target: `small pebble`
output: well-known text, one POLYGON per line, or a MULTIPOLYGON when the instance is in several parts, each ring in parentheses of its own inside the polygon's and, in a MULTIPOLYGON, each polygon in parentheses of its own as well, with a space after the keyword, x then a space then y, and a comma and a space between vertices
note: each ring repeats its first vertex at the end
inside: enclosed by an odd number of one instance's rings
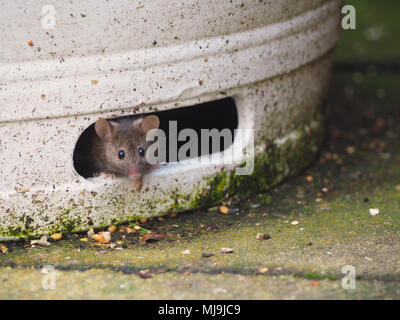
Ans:
POLYGON ((32 245, 49 246, 50 246, 50 242, 48 242, 48 239, 46 235, 43 236, 39 239, 41 240, 33 240, 29 243, 32 245))
POLYGON ((347 146, 346 148, 346 152, 349 154, 354 154, 355 150, 356 149, 352 146, 347 146))
POLYGON ((225 254, 229 253, 233 253, 235 251, 231 248, 229 248, 225 247, 221 249, 221 253, 225 254))
POLYGON ((203 252, 202 257, 207 258, 214 256, 214 254, 212 253, 204 253, 203 252))
POLYGON ((92 228, 87 232, 87 236, 91 239, 93 239, 93 237, 95 233, 93 228, 92 228))
POLYGON ((191 254, 191 251, 189 250, 185 250, 181 252, 183 253, 181 254, 187 255, 191 254))
POLYGON ((151 273, 150 275, 149 270, 141 270, 143 271, 139 271, 138 274, 142 279, 147 279, 152 278, 151 273))
POLYGON ((260 240, 268 240, 272 237, 270 235, 266 234, 264 234, 258 233, 256 236, 257 239, 260 240))
POLYGON ((298 225, 299 223, 299 221, 295 220, 296 221, 292 221, 291 224, 294 225, 298 225))
POLYGON ((375 208, 370 208, 369 211, 370 215, 374 216, 380 213, 379 209, 375 208))

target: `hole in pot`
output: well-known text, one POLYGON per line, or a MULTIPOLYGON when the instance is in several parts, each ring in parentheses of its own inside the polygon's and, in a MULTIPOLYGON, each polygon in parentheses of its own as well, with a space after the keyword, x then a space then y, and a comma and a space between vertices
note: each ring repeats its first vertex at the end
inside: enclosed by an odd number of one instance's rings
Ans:
MULTIPOLYGON (((172 156, 178 151, 174 149, 169 150, 169 137, 172 132, 170 132, 170 121, 176 121, 177 129, 177 134, 183 129, 193 129, 197 134, 198 138, 198 148, 199 156, 203 156, 212 153, 212 146, 211 137, 209 140, 209 146, 208 150, 202 150, 201 145, 201 129, 209 130, 216 129, 220 132, 225 129, 228 129, 232 138, 232 143, 221 139, 219 149, 215 152, 220 152, 226 150, 233 142, 234 138, 234 131, 238 126, 238 115, 235 103, 232 97, 191 106, 178 108, 164 111, 142 114, 147 115, 153 114, 158 116, 160 120, 160 128, 166 133, 166 158, 167 162, 174 162, 176 157, 172 156)), ((73 162, 76 172, 85 178, 93 177, 96 170, 90 150, 93 139, 97 139, 94 122, 83 132, 77 141, 73 155, 73 162)), ((138 114, 134 115, 115 118, 107 120, 117 121, 136 117, 138 114)), ((177 150, 188 141, 177 141, 177 150)))

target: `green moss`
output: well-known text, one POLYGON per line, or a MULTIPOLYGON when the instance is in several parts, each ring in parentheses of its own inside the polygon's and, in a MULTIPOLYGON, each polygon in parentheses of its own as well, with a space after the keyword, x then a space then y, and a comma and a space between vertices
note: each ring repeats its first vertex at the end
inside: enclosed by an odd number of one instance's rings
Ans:
POLYGON ((273 199, 269 196, 264 194, 258 194, 256 197, 257 201, 258 201, 264 205, 268 206, 269 205, 271 204, 272 200, 273 199))
POLYGON ((2 230, 2 234, 6 237, 15 238, 20 238, 25 237, 30 238, 34 231, 31 229, 24 229, 20 227, 11 227, 6 230, 3 232, 2 230))
MULTIPOLYGON (((304 170, 309 163, 313 160, 323 137, 323 129, 321 125, 313 130, 305 129, 299 132, 300 138, 296 140, 289 140, 282 145, 270 144, 264 153, 256 155, 254 161, 254 172, 250 175, 237 175, 235 171, 227 172, 222 172, 207 180, 208 187, 202 189, 194 196, 191 203, 191 208, 200 207, 214 204, 227 198, 235 196, 247 196, 266 191, 280 182, 285 178, 296 174, 304 170)), ((263 201, 271 202, 267 198, 263 201)))
POLYGON ((303 273, 296 273, 295 276, 297 277, 304 278, 312 280, 321 280, 328 279, 334 281, 338 280, 338 277, 334 275, 326 275, 315 272, 307 272, 303 273))

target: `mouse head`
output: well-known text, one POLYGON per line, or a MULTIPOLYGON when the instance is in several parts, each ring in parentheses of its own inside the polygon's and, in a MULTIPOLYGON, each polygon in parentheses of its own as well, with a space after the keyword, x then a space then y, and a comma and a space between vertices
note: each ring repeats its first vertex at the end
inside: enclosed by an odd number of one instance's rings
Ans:
POLYGON ((123 119, 116 121, 101 119, 97 120, 95 124, 95 130, 97 135, 103 143, 104 147, 104 159, 106 170, 121 176, 127 176, 133 178, 137 178, 150 171, 152 167, 146 159, 146 152, 148 148, 153 142, 146 140, 146 135, 150 130, 159 128, 160 121, 156 115, 149 115, 145 117, 132 119, 123 119))

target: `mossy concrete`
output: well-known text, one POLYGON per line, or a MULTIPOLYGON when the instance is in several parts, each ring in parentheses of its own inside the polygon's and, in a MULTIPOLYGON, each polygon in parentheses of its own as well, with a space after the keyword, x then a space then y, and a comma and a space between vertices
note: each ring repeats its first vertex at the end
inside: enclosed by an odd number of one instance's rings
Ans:
POLYGON ((0 293, 0 299, 19 298, 42 299, 101 299, 105 297, 116 299, 210 299, 278 299, 284 297, 288 299, 317 299, 322 297, 329 298, 354 298, 359 299, 384 298, 395 298, 399 296, 400 290, 396 283, 392 282, 372 281, 358 281, 358 290, 343 290, 340 283, 322 279, 317 286, 313 280, 285 276, 254 276, 229 274, 205 276, 201 274, 186 275, 174 273, 167 273, 148 279, 142 279, 136 276, 105 271, 96 269, 78 272, 56 271, 57 286, 62 287, 62 290, 43 290, 41 280, 43 276, 38 269, 27 273, 26 270, 17 268, 11 272, 10 268, 1 268, 0 282, 7 283, 8 290, 0 293), (166 288, 161 291, 157 288, 166 288))
POLYGON ((232 211, 227 215, 220 214, 217 206, 179 214, 160 221, 156 218, 142 225, 151 231, 166 234, 162 241, 140 245, 138 233, 124 234, 113 232, 113 242, 121 241, 126 247, 119 250, 96 246, 91 242, 80 242, 84 234, 64 234, 64 238, 48 247, 23 248, 23 242, 5 242, 10 251, 0 256, 1 298, 108 298, 239 299, 299 298, 326 299, 396 299, 400 298, 400 164, 399 113, 396 106, 398 81, 392 76, 366 77, 362 84, 352 84, 355 95, 361 94, 357 100, 348 96, 343 89, 343 83, 352 83, 351 75, 339 74, 335 78, 328 134, 318 160, 305 172, 266 192, 254 193, 250 196, 238 196, 225 203, 232 211), (44 274, 40 271, 47 264, 56 268, 56 290, 43 290, 41 285, 44 274), (356 272, 356 290, 342 289, 342 267, 352 265, 356 272), (377 97, 371 88, 377 83, 384 83, 388 94, 384 99, 377 97), (140 270, 148 270, 153 278, 143 279, 138 276, 140 270), (269 240, 257 240, 258 233, 271 235, 269 240), (234 252, 230 254, 219 253, 223 247, 233 248, 234 252), (377 208, 381 211, 375 216, 370 215, 369 208, 377 208), (203 258, 202 253, 214 253, 211 258, 203 258), (259 275, 260 268, 268 268, 269 272, 259 275), (188 249, 191 254, 181 254, 188 249))
POLYGON ((0 274, 2 281, 1 298, 211 298, 399 298, 400 282, 400 141, 400 114, 397 108, 399 79, 390 75, 366 76, 362 83, 354 83, 350 74, 337 74, 331 101, 331 121, 327 122, 328 134, 318 160, 304 174, 288 180, 271 191, 254 193, 250 196, 237 196, 225 204, 233 211, 228 215, 221 214, 216 206, 180 214, 161 221, 155 219, 144 224, 147 229, 165 234, 165 238, 158 242, 141 245, 137 233, 123 235, 118 232, 113 233, 113 242, 121 241, 126 247, 119 250, 96 246, 91 242, 79 241, 85 234, 64 234, 63 240, 52 243, 50 247, 25 248, 22 242, 8 242, 9 253, 0 256, 0 274), (41 283, 43 276, 40 272, 44 265, 53 265, 57 271, 57 290, 42 290, 41 283), (352 265, 356 271, 356 290, 342 289, 342 267, 352 265), (148 269, 152 275, 152 279, 141 279, 136 273, 148 269), (385 97, 377 96, 374 88, 384 86, 387 93, 385 97), (271 235, 269 240, 257 240, 258 233, 271 235), (220 254, 222 247, 233 248, 232 254, 220 254), (370 215, 369 208, 377 208, 381 211, 375 216, 370 215), (344 84, 352 86, 352 95, 343 89, 344 84), (258 269, 267 267, 268 273, 258 275, 258 269), (214 253, 213 257, 203 258, 202 253, 214 253), (190 255, 181 254, 189 249, 190 255))

